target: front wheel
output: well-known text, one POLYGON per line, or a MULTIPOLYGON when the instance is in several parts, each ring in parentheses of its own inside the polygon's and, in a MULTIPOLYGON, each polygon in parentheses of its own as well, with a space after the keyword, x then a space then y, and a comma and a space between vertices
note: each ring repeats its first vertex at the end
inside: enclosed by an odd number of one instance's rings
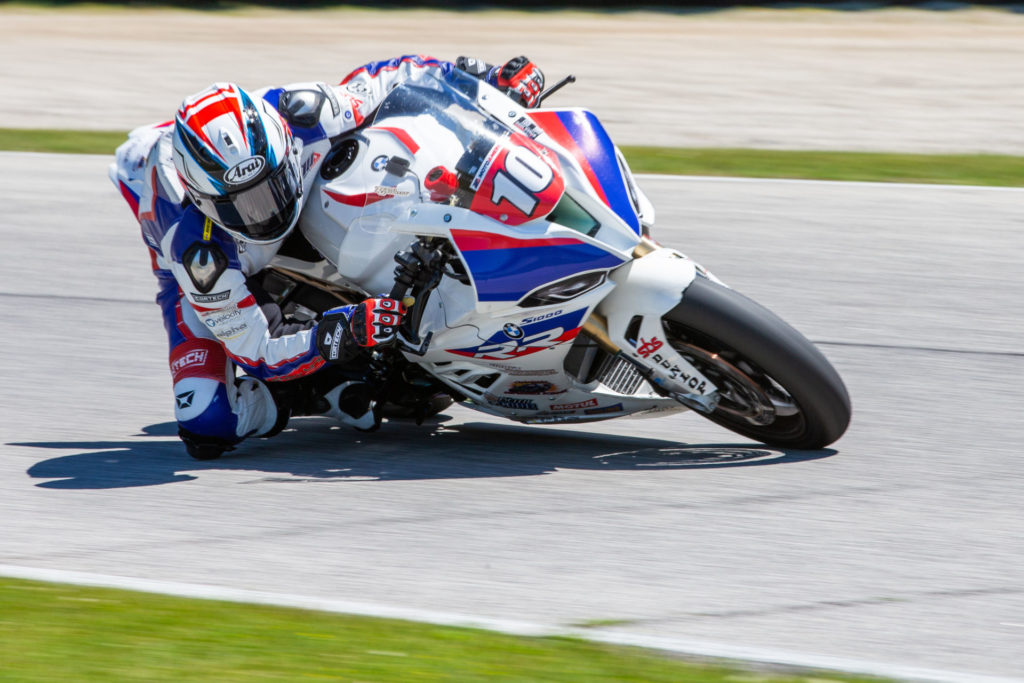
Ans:
POLYGON ((827 359, 809 340, 770 311, 743 295, 699 276, 685 291, 682 301, 662 318, 668 343, 718 386, 721 400, 713 412, 704 416, 727 429, 770 445, 800 449, 819 449, 837 440, 847 428, 851 413, 850 399, 842 380, 827 359))

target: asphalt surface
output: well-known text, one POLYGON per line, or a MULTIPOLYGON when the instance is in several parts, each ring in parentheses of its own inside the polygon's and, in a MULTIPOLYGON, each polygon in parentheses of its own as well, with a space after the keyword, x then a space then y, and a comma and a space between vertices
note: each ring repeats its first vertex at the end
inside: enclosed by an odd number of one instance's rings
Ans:
POLYGON ((597 113, 617 143, 667 146, 1024 154, 1024 82, 1024 15, 1013 8, 955 7, 956 12, 903 8, 855 12, 881 3, 845 3, 835 10, 755 8, 714 11, 477 11, 332 9, 291 11, 264 9, 235 12, 184 11, 153 8, 124 11, 73 6, 47 10, 0 6, 0 64, 18 65, 0 72, 0 127, 125 130, 170 117, 185 96, 218 81, 234 81, 249 89, 318 79, 334 83, 361 64, 405 54, 425 54, 448 60, 467 54, 496 64, 525 53, 543 69, 550 85, 572 73, 579 81, 549 100, 554 105, 587 107, 597 113))
POLYGON ((147 257, 129 212, 105 177, 106 158, 0 153, 0 346, 0 564, 80 571, 307 595, 559 625, 605 622, 604 630, 712 641, 1024 679, 1024 532, 1022 528, 1024 369, 1022 335, 1024 191, 965 188, 653 178, 641 180, 659 210, 657 238, 690 254, 732 285, 759 300, 817 341, 848 383, 856 411, 849 431, 830 450, 786 453, 744 440, 691 414, 650 420, 621 420, 583 427, 522 427, 457 408, 433 425, 389 424, 369 436, 316 419, 302 419, 277 439, 251 442, 216 463, 191 462, 174 437, 166 348, 147 257))

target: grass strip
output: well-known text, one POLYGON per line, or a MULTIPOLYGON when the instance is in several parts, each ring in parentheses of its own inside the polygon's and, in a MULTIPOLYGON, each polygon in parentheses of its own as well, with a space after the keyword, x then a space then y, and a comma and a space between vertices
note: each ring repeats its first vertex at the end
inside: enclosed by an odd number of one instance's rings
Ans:
MULTIPOLYGON (((859 152, 681 148, 626 146, 623 151, 633 171, 639 173, 860 181, 1005 186, 1024 186, 1024 157, 1000 155, 942 155, 859 152)), ((0 151, 19 151, 61 153, 112 154, 118 145, 126 139, 126 133, 107 131, 36 130, 0 128, 0 151)))
POLYGON ((698 149, 625 146, 622 150, 634 172, 697 175, 883 182, 922 183, 1003 186, 1024 186, 1024 157, 982 154, 971 155, 947 154, 942 155, 862 152, 725 149, 698 149))
POLYGON ((382 682, 449 681, 594 681, 689 683, 732 683, 755 680, 762 683, 802 683, 810 681, 865 681, 869 679, 826 674, 807 675, 752 673, 671 659, 641 649, 609 646, 564 638, 521 638, 483 631, 264 606, 186 599, 152 594, 0 578, 0 678, 9 682, 72 680, 82 683, 117 680, 160 681, 239 681, 356 680, 382 682))

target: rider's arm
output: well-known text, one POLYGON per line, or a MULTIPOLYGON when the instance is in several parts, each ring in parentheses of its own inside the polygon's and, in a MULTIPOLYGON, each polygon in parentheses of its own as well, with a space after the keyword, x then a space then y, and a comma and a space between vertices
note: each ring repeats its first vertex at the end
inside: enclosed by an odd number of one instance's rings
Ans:
POLYGON ((191 309, 184 312, 181 324, 203 328, 221 342, 230 358, 252 376, 271 381, 293 379, 314 372, 324 364, 315 347, 315 326, 313 322, 298 323, 285 320, 280 309, 247 272, 246 258, 232 238, 215 225, 210 225, 196 209, 190 207, 164 242, 165 251, 173 254, 172 271, 191 309))

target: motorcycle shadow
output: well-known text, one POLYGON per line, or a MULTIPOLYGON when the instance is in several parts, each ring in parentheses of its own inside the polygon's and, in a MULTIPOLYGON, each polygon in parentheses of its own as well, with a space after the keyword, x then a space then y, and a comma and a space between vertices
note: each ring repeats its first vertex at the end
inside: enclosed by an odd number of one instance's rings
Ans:
POLYGON ((235 483, 343 483, 379 481, 535 476, 567 469, 613 471, 671 470, 776 465, 821 459, 836 454, 834 449, 811 451, 786 450, 752 443, 691 444, 660 439, 602 434, 558 428, 472 422, 448 426, 444 415, 418 426, 410 422, 387 422, 379 431, 365 434, 320 418, 300 418, 274 439, 252 439, 215 461, 190 460, 177 438, 175 422, 151 425, 142 429, 146 440, 14 443, 8 445, 53 449, 86 451, 40 461, 26 471, 31 478, 48 480, 35 485, 53 489, 103 489, 159 485, 196 479, 201 471, 258 472, 264 476, 235 483))

